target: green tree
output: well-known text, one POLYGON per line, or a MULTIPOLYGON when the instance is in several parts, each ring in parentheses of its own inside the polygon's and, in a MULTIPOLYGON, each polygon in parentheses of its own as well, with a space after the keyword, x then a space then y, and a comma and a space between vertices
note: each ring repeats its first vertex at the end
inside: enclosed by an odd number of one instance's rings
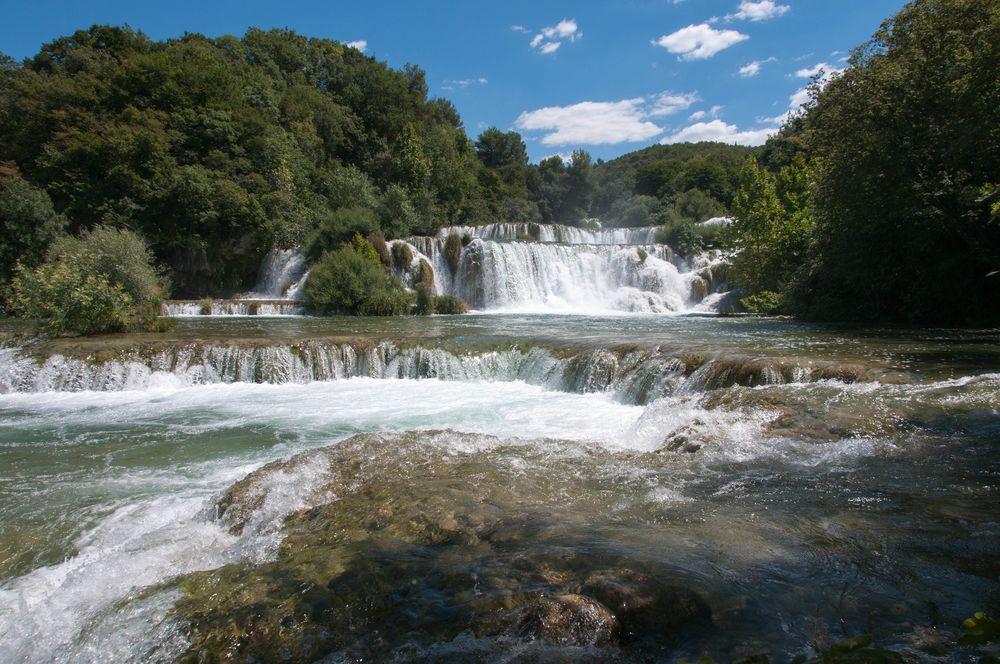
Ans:
POLYGON ((47 261, 33 269, 20 265, 13 283, 15 307, 26 317, 37 321, 43 331, 53 334, 79 333, 84 334, 150 329, 156 320, 166 289, 166 282, 152 263, 152 256, 141 238, 130 231, 105 227, 99 227, 78 237, 65 237, 52 244, 47 261))
POLYGON ((407 313, 410 306, 409 298, 398 279, 387 274, 383 269, 375 252, 359 251, 352 245, 346 245, 337 250, 327 252, 311 266, 309 277, 304 287, 305 306, 309 312, 321 315, 340 314, 370 316, 399 315, 407 313))
POLYGON ((848 69, 820 92, 804 121, 804 140, 813 157, 820 159, 815 188, 815 231, 812 257, 795 290, 796 309, 804 314, 820 318, 911 321, 959 324, 1000 322, 1000 288, 990 274, 1000 262, 1000 228, 990 222, 990 206, 981 193, 1000 173, 1000 59, 1000 0, 913 0, 882 26, 870 41, 853 51, 848 69))
POLYGON ((0 282, 7 282, 12 278, 17 261, 28 267, 36 265, 43 257, 49 244, 62 234, 66 226, 66 220, 55 211, 51 200, 45 191, 33 186, 18 175, 14 169, 7 169, 9 174, 3 175, 0 168, 0 282))

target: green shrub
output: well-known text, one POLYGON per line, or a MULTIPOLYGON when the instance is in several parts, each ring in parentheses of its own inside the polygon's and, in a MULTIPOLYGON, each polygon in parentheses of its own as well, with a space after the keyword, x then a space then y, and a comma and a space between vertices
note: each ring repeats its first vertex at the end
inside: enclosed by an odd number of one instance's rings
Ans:
POLYGON ((464 301, 457 297, 452 295, 443 295, 434 298, 434 312, 438 314, 464 314, 468 312, 468 306, 464 301))
POLYGON ((414 312, 415 315, 429 315, 434 313, 434 298, 429 288, 422 284, 416 285, 416 298, 414 312))
POLYGON ((323 213, 316 221, 313 228, 304 245, 304 252, 309 258, 318 259, 324 252, 334 250, 345 242, 351 241, 354 236, 359 234, 363 237, 379 228, 378 220, 375 215, 370 209, 359 207, 343 208, 323 213))
POLYGON ((366 238, 375 250, 383 266, 387 267, 391 267, 391 258, 387 244, 384 235, 381 231, 372 231, 366 238))
POLYGON ((690 256, 702 250, 702 246, 694 224, 682 221, 673 226, 666 224, 659 229, 657 236, 659 242, 669 245, 674 251, 683 256, 690 256))
POLYGON ((461 242, 462 246, 465 247, 470 244, 473 238, 470 233, 466 233, 462 235, 461 242))
POLYGON ((637 250, 637 255, 639 259, 640 263, 644 263, 648 256, 647 251, 640 246, 637 250))
POLYGON ((43 332, 59 335, 76 333, 83 334, 152 329, 159 314, 166 283, 163 277, 152 265, 151 255, 142 239, 132 232, 108 227, 100 227, 79 237, 67 237, 56 241, 50 249, 49 259, 33 270, 23 266, 18 267, 13 286, 15 308, 25 317, 36 320, 43 332))
POLYGON ((399 280, 385 273, 377 259, 351 245, 344 245, 340 250, 325 253, 312 267, 304 288, 305 308, 311 313, 322 315, 336 314, 357 315, 396 315, 406 313, 409 308, 409 299, 399 280))
POLYGON ((434 271, 430 264, 424 259, 420 259, 416 273, 416 282, 429 290, 433 290, 434 282, 434 271))
POLYGON ((461 239, 458 234, 453 232, 449 234, 446 241, 444 250, 447 261, 452 274, 455 273, 459 265, 462 249, 461 239))
POLYGON ((392 245, 391 250, 393 265, 398 269, 404 271, 408 271, 413 260, 413 254, 409 245, 404 242, 397 242, 392 245))
POLYGON ((779 313, 782 307, 782 299, 779 293, 765 290, 743 298, 739 301, 748 311, 753 313, 774 314, 779 313))

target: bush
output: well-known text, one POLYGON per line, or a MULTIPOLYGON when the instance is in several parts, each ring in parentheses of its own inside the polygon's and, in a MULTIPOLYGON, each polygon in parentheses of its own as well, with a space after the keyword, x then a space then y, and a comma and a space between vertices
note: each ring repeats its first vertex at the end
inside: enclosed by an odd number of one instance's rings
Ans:
POLYGON ((413 255, 411 247, 406 242, 397 242, 392 245, 391 250, 393 265, 398 269, 404 271, 408 271, 413 260, 413 255))
POLYGON ((15 174, 10 176, 0 177, 0 281, 6 281, 11 278, 18 261, 30 267, 37 265, 44 258, 46 247, 64 231, 66 220, 55 212, 52 202, 45 190, 36 188, 15 174))
POLYGON ((459 265, 462 249, 461 239, 458 234, 453 232, 448 235, 445 245, 444 251, 450 269, 453 275, 456 271, 459 265))
POLYGON ((682 221, 674 225, 666 224, 660 228, 657 234, 657 241, 669 245, 675 252, 683 256, 690 256, 701 251, 702 246, 694 224, 682 221))
POLYGON ((344 245, 340 250, 325 253, 310 269, 309 277, 304 287, 305 307, 310 313, 325 315, 335 314, 380 316, 405 314, 409 308, 409 299, 399 280, 385 273, 377 260, 350 245, 344 245))
POLYGON ((33 270, 19 265, 13 285, 15 308, 24 316, 38 321, 43 332, 59 335, 76 333, 83 334, 153 329, 159 313, 166 285, 165 279, 152 265, 152 257, 143 240, 133 232, 105 227, 98 228, 77 238, 67 237, 52 243, 48 260, 33 270))
POLYGON ((780 313, 782 306, 782 299, 779 293, 765 290, 750 296, 742 298, 740 302, 746 310, 753 313, 773 314, 780 313))
POLYGON ((384 235, 381 231, 374 231, 368 234, 366 239, 374 248, 383 266, 387 267, 391 267, 391 257, 389 251, 384 235))
POLYGON ((429 288, 419 283, 416 287, 416 299, 414 311, 414 315, 429 315, 434 313, 434 298, 429 288))
POLYGON ((434 271, 430 264, 425 259, 420 259, 416 274, 416 282, 429 290, 433 290, 434 282, 434 271))
POLYGON ((345 242, 350 242, 354 236, 359 234, 363 237, 379 228, 378 220, 373 212, 366 208, 357 207, 355 208, 342 208, 323 214, 316 222, 304 245, 304 253, 312 259, 317 259, 325 252, 333 250, 345 242))
POLYGON ((434 312, 438 314, 464 314, 468 312, 468 306, 464 301, 457 297, 452 295, 444 295, 434 298, 434 312))

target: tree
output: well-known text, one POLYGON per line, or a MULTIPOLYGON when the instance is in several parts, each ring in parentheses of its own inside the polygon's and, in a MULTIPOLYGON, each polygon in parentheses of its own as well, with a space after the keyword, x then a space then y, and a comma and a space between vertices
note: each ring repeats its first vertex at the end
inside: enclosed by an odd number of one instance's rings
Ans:
POLYGON ((399 315, 407 313, 410 305, 409 298, 398 279, 389 275, 384 271, 374 250, 370 253, 353 245, 344 245, 338 250, 325 253, 310 269, 309 277, 304 287, 305 304, 308 311, 321 315, 339 314, 354 315, 399 315))
POLYGON ((152 256, 143 240, 130 231, 108 227, 99 227, 78 237, 64 237, 52 245, 48 260, 33 269, 20 265, 13 283, 15 307, 26 317, 37 321, 43 331, 56 335, 71 333, 87 334, 150 329, 156 321, 167 286, 159 271, 153 266, 152 256))
POLYGON ((955 324, 994 324, 1000 320, 1000 288, 990 274, 1000 262, 1000 228, 990 222, 990 208, 981 193, 1000 173, 1000 62, 1000 0, 915 0, 882 26, 870 41, 853 51, 848 69, 820 92, 804 120, 804 142, 819 165, 815 185, 815 233, 809 265, 795 289, 796 310, 808 316, 831 319, 885 320, 955 324))
POLYGON ((13 168, 8 168, 6 176, 0 170, 0 281, 8 282, 14 274, 15 264, 19 261, 28 268, 36 265, 43 257, 49 244, 62 234, 66 226, 65 218, 57 214, 47 193, 24 180, 13 168))

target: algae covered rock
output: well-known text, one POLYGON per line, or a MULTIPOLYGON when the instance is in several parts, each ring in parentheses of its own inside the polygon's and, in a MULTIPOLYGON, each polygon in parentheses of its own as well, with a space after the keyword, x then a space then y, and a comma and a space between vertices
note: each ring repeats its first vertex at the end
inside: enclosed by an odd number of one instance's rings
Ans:
POLYGON ((691 590, 667 583, 655 576, 627 569, 596 570, 586 578, 580 593, 593 597, 611 609, 621 622, 624 635, 634 638, 655 637, 664 637, 686 625, 711 622, 711 611, 703 599, 691 590))
MULTIPOLYGON (((666 580, 664 571, 632 569, 600 523, 621 517, 592 502, 594 493, 563 482, 566 476, 584 477, 579 450, 562 454, 559 442, 548 443, 545 463, 524 466, 524 450, 487 436, 449 432, 417 432, 398 435, 363 435, 262 467, 231 487, 218 501, 218 518, 233 532, 252 538, 279 526, 281 539, 274 552, 183 577, 177 584, 184 596, 174 606, 191 646, 182 661, 265 661, 310 662, 329 657, 384 660, 442 648, 453 655, 491 660, 514 646, 539 657, 613 653, 633 647, 618 638, 655 634, 660 636, 710 623, 710 611, 696 593, 666 580), (604 536, 606 545, 590 546, 604 536)), ((617 486, 613 476, 585 480, 617 486)))

